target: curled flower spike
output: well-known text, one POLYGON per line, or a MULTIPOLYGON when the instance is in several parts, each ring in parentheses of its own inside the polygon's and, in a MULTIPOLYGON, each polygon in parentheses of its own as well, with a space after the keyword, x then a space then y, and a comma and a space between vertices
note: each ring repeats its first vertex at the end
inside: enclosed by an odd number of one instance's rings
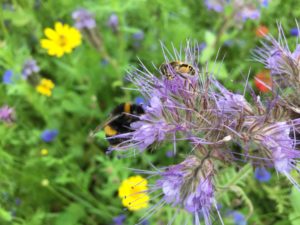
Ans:
POLYGON ((252 0, 254 1, 246 0, 205 0, 204 2, 206 6, 209 10, 213 10, 219 13, 224 11, 225 6, 229 6, 233 8, 233 14, 234 20, 238 23, 244 22, 245 21, 249 19, 251 20, 255 20, 259 19, 260 15, 260 8, 268 6, 268 1, 264 0, 252 0))
POLYGON ((300 95, 300 83, 299 79, 300 69, 300 46, 296 45, 293 51, 289 49, 282 26, 280 25, 278 26, 279 32, 279 36, 278 40, 277 40, 271 36, 266 36, 262 47, 254 50, 254 58, 259 62, 265 65, 265 68, 270 70, 273 86, 274 92, 279 93, 280 97, 289 109, 297 113, 300 113, 300 105, 298 99, 300 95))
POLYGON ((91 13, 85 9, 78 9, 72 13, 72 17, 75 21, 75 26, 76 28, 81 30, 84 29, 94 29, 92 28, 96 27, 96 22, 91 13))
POLYGON ((56 22, 55 25, 54 29, 48 28, 45 29, 44 32, 47 38, 48 39, 43 39, 40 41, 41 47, 48 50, 48 54, 52 56, 61 57, 66 53, 71 53, 73 49, 80 45, 81 43, 81 35, 79 31, 77 29, 66 24, 63 24, 59 22, 56 22))
MULTIPOLYGON (((160 208, 162 205, 167 204, 177 208, 181 208, 194 215, 195 224, 200 224, 199 216, 205 219, 205 224, 212 224, 211 216, 210 214, 213 207, 218 211, 214 195, 215 191, 213 183, 213 165, 209 158, 205 158, 201 160, 194 156, 190 156, 179 164, 173 165, 163 169, 158 169, 155 171, 138 171, 146 174, 159 177, 154 186, 149 189, 150 192, 154 192, 158 191, 162 193, 163 197, 157 204, 149 209, 149 214, 157 208, 160 208)), ((143 219, 148 219, 147 213, 143 219)), ((223 224, 222 218, 220 216, 221 223, 223 224)))

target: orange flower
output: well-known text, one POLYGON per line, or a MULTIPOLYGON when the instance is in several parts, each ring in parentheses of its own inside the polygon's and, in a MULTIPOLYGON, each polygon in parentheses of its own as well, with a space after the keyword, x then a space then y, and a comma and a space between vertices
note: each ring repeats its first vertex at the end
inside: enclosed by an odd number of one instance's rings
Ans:
POLYGON ((264 25, 260 25, 255 31, 256 37, 258 37, 260 38, 264 37, 269 33, 269 29, 265 26, 264 25))
POLYGON ((270 91, 272 87, 272 80, 269 71, 265 71, 267 70, 263 71, 262 71, 256 74, 254 80, 255 78, 254 83, 255 85, 258 90, 264 93, 266 93, 270 91))

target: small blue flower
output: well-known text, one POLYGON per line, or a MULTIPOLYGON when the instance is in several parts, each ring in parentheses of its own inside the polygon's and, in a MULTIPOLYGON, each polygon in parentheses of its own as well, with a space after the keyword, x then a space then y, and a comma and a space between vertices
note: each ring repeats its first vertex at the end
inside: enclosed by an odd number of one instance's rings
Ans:
POLYGON ((54 129, 50 130, 46 130, 42 132, 44 133, 41 134, 41 139, 46 142, 50 142, 54 140, 54 139, 58 134, 58 130, 54 129))
POLYGON ((143 31, 139 31, 137 32, 132 35, 133 39, 140 41, 144 39, 144 32, 143 31))
POLYGON ((13 71, 11 70, 6 70, 3 75, 2 80, 4 84, 10 84, 12 83, 13 71))
POLYGON ((18 207, 21 203, 21 199, 20 198, 16 198, 15 201, 15 203, 18 207))
POLYGON ((113 218, 113 225, 123 225, 124 220, 126 219, 126 215, 122 214, 119 215, 113 218))
POLYGON ((255 170, 254 175, 256 179, 260 182, 267 182, 269 181, 271 177, 271 173, 268 171, 263 167, 257 167, 255 170))
POLYGON ((171 158, 175 156, 174 151, 172 150, 170 150, 166 152, 166 156, 169 158, 171 158))
POLYGON ((141 225, 149 225, 149 223, 150 225, 149 220, 145 219, 147 220, 143 220, 141 223, 141 225))
POLYGON ((269 1, 267 0, 262 0, 261 5, 263 7, 268 7, 269 3, 269 1))
POLYGON ((290 35, 293 36, 299 36, 299 29, 296 27, 292 28, 290 31, 290 35))
POLYGON ((244 215, 241 213, 237 211, 233 211, 233 212, 229 214, 233 217, 235 225, 247 225, 247 222, 244 215))
POLYGON ((145 101, 144 98, 139 96, 140 97, 136 97, 135 99, 135 103, 139 105, 142 105, 140 104, 145 105, 145 101))

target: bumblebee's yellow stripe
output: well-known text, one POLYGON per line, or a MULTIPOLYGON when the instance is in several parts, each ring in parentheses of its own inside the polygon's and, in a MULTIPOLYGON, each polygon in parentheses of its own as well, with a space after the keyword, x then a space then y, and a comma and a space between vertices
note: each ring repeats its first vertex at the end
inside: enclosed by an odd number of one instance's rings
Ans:
POLYGON ((124 112, 129 113, 130 113, 131 105, 130 103, 125 103, 124 106, 124 112))
POLYGON ((107 124, 104 128, 104 133, 105 131, 106 136, 113 136, 117 134, 117 131, 110 126, 108 125, 107 124))

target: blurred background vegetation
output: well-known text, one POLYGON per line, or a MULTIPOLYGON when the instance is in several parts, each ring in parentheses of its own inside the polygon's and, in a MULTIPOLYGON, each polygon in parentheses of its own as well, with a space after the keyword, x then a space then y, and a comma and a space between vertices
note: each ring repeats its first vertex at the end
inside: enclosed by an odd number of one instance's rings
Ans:
MULTIPOLYGON (((122 181, 134 174, 128 168, 151 169, 150 162, 156 166, 168 165, 180 161, 180 154, 177 158, 164 156, 173 146, 164 146, 155 151, 134 157, 120 159, 113 154, 106 155, 108 144, 102 131, 94 138, 92 134, 96 127, 108 118, 110 112, 117 104, 127 101, 134 102, 140 93, 124 89, 134 87, 125 80, 126 72, 133 66, 139 67, 139 59, 153 72, 164 60, 161 48, 161 41, 169 48, 183 46, 188 40, 199 45, 199 64, 217 72, 217 78, 232 91, 243 92, 248 73, 249 80, 255 91, 260 92, 253 84, 253 77, 263 70, 263 65, 252 61, 251 50, 260 45, 262 38, 256 30, 264 25, 272 36, 277 36, 277 22, 281 23, 285 30, 289 42, 294 49, 297 38, 290 33, 300 15, 300 2, 296 0, 274 0, 266 7, 261 9, 261 16, 259 20, 248 20, 242 24, 237 24, 230 19, 231 10, 227 9, 222 14, 207 9, 202 0, 175 0, 171 1, 159 0, 62 0, 58 1, 38 0, 0 0, 0 73, 4 81, 4 74, 9 70, 13 74, 10 82, 1 82, 0 87, 0 106, 7 105, 15 109, 15 120, 11 123, 0 122, 0 224, 49 225, 96 225, 119 224, 112 219, 121 214, 127 215, 124 224, 135 224, 146 211, 130 212, 124 209, 118 196, 117 191, 122 181), (44 38, 43 30, 47 27, 53 27, 57 21, 73 25, 72 12, 82 7, 93 14, 97 24, 96 30, 102 41, 101 50, 95 48, 83 33, 82 44, 71 53, 60 58, 49 56, 40 45, 40 39, 44 38), (51 97, 42 96, 31 84, 22 78, 23 63, 29 59, 35 59, 40 68, 39 75, 53 81, 55 85, 51 97), (47 129, 54 129, 58 131, 57 137, 47 143, 40 135, 47 129), (118 19, 118 24, 113 28, 108 20, 114 14, 118 19)), ((226 193, 220 200, 222 213, 227 224, 240 224, 230 216, 231 211, 237 211, 245 215, 251 215, 247 224, 300 225, 300 196, 284 178, 279 178, 273 173, 270 182, 260 183, 250 170, 237 184, 244 190, 239 193, 226 193)), ((167 224, 173 216, 174 211, 167 207, 154 214, 149 220, 147 224, 167 224)), ((226 184, 233 177, 241 175, 233 168, 226 168, 219 179, 226 184)), ((183 224, 187 215, 181 212, 174 224, 183 224)), ((179 146, 180 151, 190 151, 183 146, 179 146)))

